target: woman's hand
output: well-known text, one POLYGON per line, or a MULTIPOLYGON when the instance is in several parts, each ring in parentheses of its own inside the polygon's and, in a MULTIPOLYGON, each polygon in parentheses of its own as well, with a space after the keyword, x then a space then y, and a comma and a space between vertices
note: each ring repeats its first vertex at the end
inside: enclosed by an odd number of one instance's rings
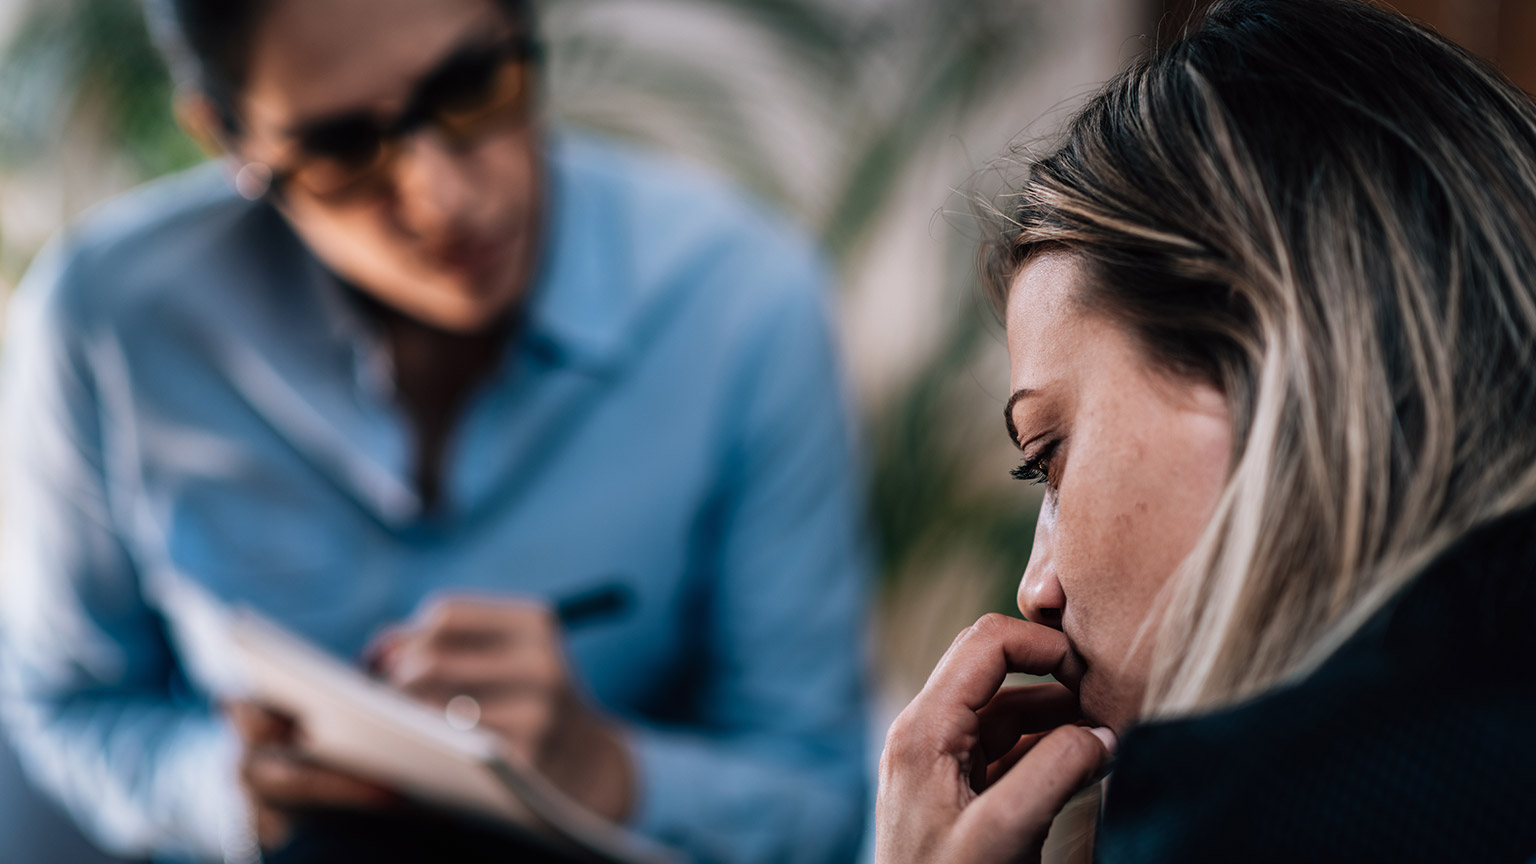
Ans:
POLYGON ((487 599, 447 599, 430 605, 416 623, 391 629, 377 639, 373 652, 376 666, 389 682, 416 698, 449 712, 452 718, 467 725, 471 723, 498 733, 513 757, 529 761, 569 795, 598 813, 618 821, 627 815, 633 798, 630 753, 616 725, 595 713, 575 690, 562 648, 560 624, 550 609, 534 603, 487 599))
POLYGON ((1108 764, 1115 743, 1112 731, 1072 725, 1080 716, 1075 694, 1057 683, 999 690, 1007 673, 1050 674, 1060 666, 1070 650, 1061 631, 993 613, 959 635, 936 668, 922 691, 892 724, 882 757, 877 805, 876 864, 947 862, 954 864, 994 864, 1037 861, 1052 819, 1073 795, 1096 778, 1108 764))
POLYGON ((285 844, 291 831, 291 817, 295 812, 310 809, 370 809, 398 804, 401 799, 391 791, 359 779, 309 762, 294 750, 296 727, 291 719, 250 702, 234 702, 224 705, 225 711, 241 740, 242 750, 239 766, 240 779, 253 809, 257 840, 264 850, 274 850, 285 844))

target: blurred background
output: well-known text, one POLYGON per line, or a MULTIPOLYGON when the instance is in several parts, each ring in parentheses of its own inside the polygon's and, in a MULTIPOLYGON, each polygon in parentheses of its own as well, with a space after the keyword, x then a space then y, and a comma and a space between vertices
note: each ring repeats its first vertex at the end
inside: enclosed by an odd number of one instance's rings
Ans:
MULTIPOLYGON (((1007 168, 987 170, 1002 154, 1049 143, 1054 129, 1093 88, 1199 11, 1195 0, 545 0, 548 106, 556 122, 605 131, 709 166, 798 218, 822 238, 841 273, 840 320, 847 369, 861 410, 880 572, 876 634, 882 718, 888 719, 914 693, 955 632, 987 610, 1014 610, 1012 597, 1031 544, 1037 498, 1006 476, 1015 460, 1000 423, 1007 369, 1001 333, 976 288, 974 200, 996 195, 1007 168)), ((132 0, 0 0, 0 298, 8 293, 44 241, 86 208, 138 182, 200 162, 198 149, 178 131, 170 111, 171 86, 132 0)), ((1536 89, 1536 0, 1402 0, 1393 4, 1499 64, 1527 90, 1536 89)), ((91 860, 83 845, 33 846, 29 835, 54 837, 51 810, 25 798, 9 766, 0 763, 0 802, 8 860, 91 860)))

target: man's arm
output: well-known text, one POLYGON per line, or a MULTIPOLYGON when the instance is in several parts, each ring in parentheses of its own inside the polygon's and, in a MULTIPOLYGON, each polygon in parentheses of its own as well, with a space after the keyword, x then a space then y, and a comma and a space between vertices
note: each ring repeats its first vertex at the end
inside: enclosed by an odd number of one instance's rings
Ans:
POLYGON ((69 270, 52 252, 38 262, 12 302, 6 336, 3 385, 5 438, 0 454, 4 475, 4 575, 0 590, 6 725, 30 777, 61 801, 100 844, 123 853, 160 852, 220 859, 222 826, 239 812, 231 736, 221 718, 189 696, 173 698, 172 683, 179 674, 159 616, 145 604, 111 497, 100 386, 91 364, 91 337, 67 307, 69 270))
POLYGON ((859 490, 848 415, 825 309, 824 275, 810 255, 761 267, 779 281, 753 312, 753 338, 744 342, 730 416, 735 418, 709 556, 714 582, 708 611, 702 731, 635 730, 631 739, 640 778, 636 827, 653 837, 688 848, 701 860, 724 862, 843 862, 853 860, 863 834, 866 812, 864 667, 866 598, 866 564, 859 490))

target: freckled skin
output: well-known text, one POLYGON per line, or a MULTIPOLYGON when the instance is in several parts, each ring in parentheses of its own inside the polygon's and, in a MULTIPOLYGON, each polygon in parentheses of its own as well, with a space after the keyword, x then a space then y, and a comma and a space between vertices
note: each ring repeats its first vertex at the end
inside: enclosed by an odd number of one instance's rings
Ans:
POLYGON ((1088 719, 1120 731, 1134 722, 1145 688, 1151 630, 1137 638, 1154 613, 1156 595, 1193 547, 1215 508, 1230 470, 1231 426, 1226 397, 1207 383, 1175 378, 1150 362, 1140 344, 1119 325, 1079 303, 1075 293, 1088 275, 1068 253, 1048 253, 1033 260, 1014 281, 1006 310, 1011 388, 1040 391, 1017 401, 1011 414, 1028 458, 1058 440, 1029 562, 1019 589, 1018 603, 1026 618, 1063 629, 1076 652, 1059 677, 1078 692, 1088 719))

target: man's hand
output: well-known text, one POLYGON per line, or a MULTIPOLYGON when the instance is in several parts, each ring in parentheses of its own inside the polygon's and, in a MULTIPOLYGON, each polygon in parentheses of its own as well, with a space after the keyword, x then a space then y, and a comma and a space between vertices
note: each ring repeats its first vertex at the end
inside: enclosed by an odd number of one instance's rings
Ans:
POLYGON ((378 786, 307 761, 294 750, 296 727, 291 719, 250 702, 233 702, 225 705, 225 710, 241 740, 243 748, 239 765, 241 782, 253 808, 258 842, 264 850, 274 850, 285 844, 290 834, 292 814, 301 810, 346 808, 367 809, 394 805, 401 800, 395 793, 378 786))
POLYGON ((1112 731, 1078 726, 1079 710, 1074 693, 1057 683, 999 690, 1008 672, 1042 675, 1054 672, 1069 652, 1065 636, 1051 628, 1000 615, 988 615, 958 636, 919 694, 892 724, 881 761, 876 833, 876 864, 943 862, 954 864, 996 864, 1037 861, 1052 819, 1073 795, 1096 778, 1108 764, 1115 741, 1112 731))
POLYGON ((595 713, 574 688, 562 648, 560 625, 549 607, 531 603, 489 599, 447 599, 430 604, 416 623, 387 630, 374 644, 375 664, 389 682, 416 698, 449 712, 452 719, 496 732, 506 744, 510 755, 531 763, 568 794, 592 810, 617 821, 628 815, 633 797, 631 756, 616 725, 595 713))

